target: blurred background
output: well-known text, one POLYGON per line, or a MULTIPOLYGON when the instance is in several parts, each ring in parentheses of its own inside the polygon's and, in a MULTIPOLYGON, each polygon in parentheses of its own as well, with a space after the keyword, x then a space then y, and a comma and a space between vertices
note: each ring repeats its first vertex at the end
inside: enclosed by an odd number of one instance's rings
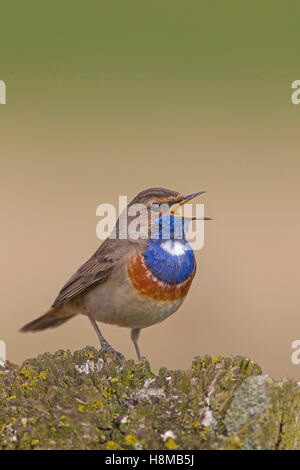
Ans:
MULTIPOLYGON (((205 202, 205 213, 215 220, 206 224, 204 248, 197 253, 198 271, 190 292, 181 309, 169 319, 142 332, 141 349, 156 372, 160 367, 189 368, 193 355, 244 355, 258 362, 266 373, 276 378, 287 375, 300 379, 300 367, 291 363, 291 342, 300 338, 300 257, 299 242, 300 236, 299 137, 300 107, 291 103, 292 82, 300 78, 299 47, 299 2, 251 1, 170 1, 63 1, 41 2, 30 0, 16 3, 2 0, 0 26, 0 77, 7 85, 7 105, 0 105, 1 211, 1 293, 0 338, 6 342, 8 360, 18 363, 39 353, 61 349, 75 350, 91 344, 98 347, 97 337, 88 321, 79 316, 57 329, 26 335, 18 332, 20 326, 46 311, 67 279, 100 245, 96 235, 96 208, 102 201, 117 204, 120 193, 131 198, 142 189, 158 185, 185 193, 208 190, 201 202, 205 202)), ((127 329, 103 325, 103 333, 113 346, 132 359, 136 357, 127 329)))

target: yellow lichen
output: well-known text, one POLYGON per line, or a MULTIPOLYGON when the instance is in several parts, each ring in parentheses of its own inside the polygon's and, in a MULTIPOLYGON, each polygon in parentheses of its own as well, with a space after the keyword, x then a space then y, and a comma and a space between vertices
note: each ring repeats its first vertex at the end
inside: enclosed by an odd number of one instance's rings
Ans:
POLYGON ((214 365, 220 361, 219 357, 217 356, 212 360, 212 364, 214 365))
POLYGON ((81 413, 83 413, 85 408, 84 409, 84 405, 82 404, 78 404, 78 411, 81 413))
POLYGON ((206 366, 206 361, 204 357, 201 357, 201 363, 203 368, 207 367, 206 366))
POLYGON ((242 443, 238 438, 236 435, 233 437, 227 437, 227 445, 225 449, 226 450, 233 450, 240 449, 242 445, 242 443))
POLYGON ((173 438, 169 438, 166 443, 165 445, 168 450, 175 450, 179 448, 179 447, 176 443, 173 438))
POLYGON ((20 374, 24 376, 26 378, 31 378, 32 376, 32 370, 31 368, 27 369, 25 367, 21 369, 20 374))
POLYGON ((193 424, 193 428, 196 430, 198 430, 202 428, 202 426, 199 421, 197 421, 193 424))
POLYGON ((137 441, 137 439, 131 434, 129 434, 125 436, 125 442, 129 445, 133 447, 137 441))
POLYGON ((226 377, 227 378, 230 380, 232 380, 233 375, 231 370, 229 370, 226 377))
POLYGON ((91 408, 95 408, 97 409, 101 407, 102 403, 103 402, 99 400, 97 401, 95 402, 97 403, 89 404, 88 407, 91 408))
POLYGON ((210 433, 209 427, 205 427, 205 428, 201 434, 201 439, 205 441, 207 440, 210 433))
POLYGON ((106 445, 106 449, 109 450, 116 450, 118 449, 118 445, 115 443, 117 442, 115 442, 111 440, 112 441, 108 441, 106 445))

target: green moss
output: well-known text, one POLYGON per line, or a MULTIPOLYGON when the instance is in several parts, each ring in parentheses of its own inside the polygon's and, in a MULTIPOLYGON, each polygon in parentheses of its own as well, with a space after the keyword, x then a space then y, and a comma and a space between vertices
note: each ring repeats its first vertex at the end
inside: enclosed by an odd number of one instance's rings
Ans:
POLYGON ((129 361, 117 362, 112 355, 105 355, 90 346, 72 354, 68 351, 58 351, 53 354, 46 353, 25 361, 20 368, 10 365, 5 369, 0 369, 0 448, 5 449, 189 449, 298 448, 299 435, 298 418, 300 407, 299 391, 295 383, 288 380, 282 383, 273 382, 268 376, 262 376, 259 366, 247 359, 239 357, 233 358, 203 356, 194 358, 191 370, 174 372, 163 367, 156 376, 145 359, 139 364, 129 361))

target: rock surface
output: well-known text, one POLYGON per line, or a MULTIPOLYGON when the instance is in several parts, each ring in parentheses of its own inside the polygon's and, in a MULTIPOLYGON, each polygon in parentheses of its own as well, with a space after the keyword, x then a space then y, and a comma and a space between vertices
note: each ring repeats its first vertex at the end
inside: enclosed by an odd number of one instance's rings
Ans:
POLYGON ((0 449, 295 449, 300 448, 300 391, 294 381, 287 379, 277 382, 262 374, 259 366, 245 358, 197 357, 193 360, 191 370, 186 371, 161 369, 158 375, 153 374, 145 358, 139 365, 131 361, 118 362, 111 356, 88 347, 72 354, 68 351, 59 351, 54 354, 47 353, 26 361, 20 368, 7 363, 5 367, 0 367, 0 449))

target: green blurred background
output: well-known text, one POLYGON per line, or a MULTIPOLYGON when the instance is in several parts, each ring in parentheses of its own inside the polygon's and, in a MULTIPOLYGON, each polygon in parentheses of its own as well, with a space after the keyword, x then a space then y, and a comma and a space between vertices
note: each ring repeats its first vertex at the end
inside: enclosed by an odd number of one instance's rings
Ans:
MULTIPOLYGON (((299 135, 300 107, 291 103, 291 83, 300 77, 299 46, 299 2, 251 1, 128 1, 44 2, 38 1, 14 2, 2 0, 0 23, 0 77, 7 85, 7 105, 0 105, 1 208, 1 294, 0 339, 6 341, 8 358, 18 363, 41 352, 63 348, 78 349, 88 344, 97 345, 97 338, 85 318, 78 317, 60 328, 33 335, 23 335, 17 331, 24 323, 47 310, 62 285, 99 245, 96 235, 96 207, 102 202, 117 203, 119 193, 132 197, 140 190, 153 186, 161 186, 187 193, 206 189, 205 211, 216 220, 206 225, 204 249, 197 253, 198 271, 188 298, 179 311, 167 321, 142 332, 141 349, 156 371, 161 366, 188 368, 194 355, 207 353, 213 355, 245 355, 260 363, 265 372, 276 378, 287 374, 299 379, 300 367, 291 363, 291 341, 300 338, 299 298, 300 240, 299 135)), ((127 330, 105 325, 103 331, 108 340, 128 357, 136 357, 127 330)))

